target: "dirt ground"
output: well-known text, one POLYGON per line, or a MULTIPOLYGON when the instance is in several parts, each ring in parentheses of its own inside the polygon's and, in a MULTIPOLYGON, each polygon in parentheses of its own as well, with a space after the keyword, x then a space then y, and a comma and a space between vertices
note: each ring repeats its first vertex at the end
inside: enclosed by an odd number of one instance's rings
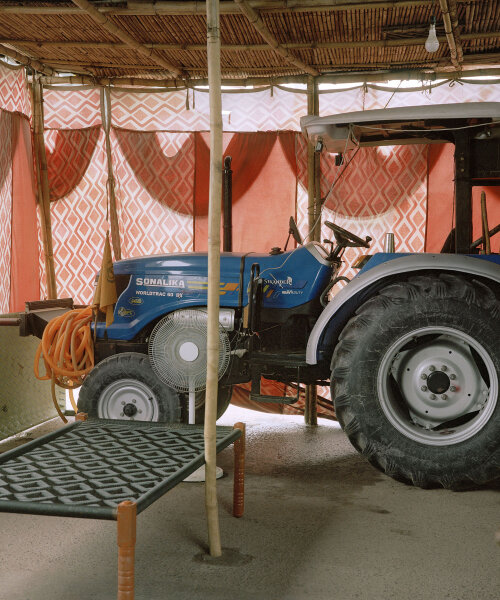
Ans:
MULTIPOLYGON (((232 518, 232 449, 222 451, 217 462, 228 475, 218 481, 219 509, 223 556, 212 560, 206 553, 207 538, 203 483, 182 483, 139 515, 136 554, 136 600, 216 600, 237 598, 241 600, 446 600, 497 600, 500 596, 500 546, 495 544, 495 532, 500 526, 499 485, 468 492, 423 490, 398 483, 375 470, 353 449, 336 423, 320 420, 317 428, 306 427, 301 417, 269 415, 231 407, 218 422, 229 426, 240 420, 247 422, 246 488, 245 515, 240 519, 232 518)), ((108 600, 116 597, 116 528, 113 522, 0 513, 0 600, 108 600)), ((39 431, 60 425, 55 421, 39 431)))

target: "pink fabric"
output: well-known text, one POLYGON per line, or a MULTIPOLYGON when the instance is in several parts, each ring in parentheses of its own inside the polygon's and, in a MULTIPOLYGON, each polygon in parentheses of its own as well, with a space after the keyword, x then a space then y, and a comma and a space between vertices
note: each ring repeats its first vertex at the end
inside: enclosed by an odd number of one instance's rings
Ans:
POLYGON ((40 299, 40 284, 37 260, 38 250, 37 225, 36 185, 33 168, 32 155, 31 133, 28 119, 19 115, 13 115, 12 122, 12 250, 9 312, 19 312, 24 311, 26 301, 32 301, 40 299))
MULTIPOLYGON (((186 106, 186 90, 163 92, 136 93, 125 90, 111 90, 112 116, 114 126, 141 131, 180 131, 189 132, 210 130, 209 115, 209 102, 208 91, 189 91, 189 110, 186 106)), ((231 132, 278 130, 300 130, 300 117, 307 113, 307 96, 303 93, 294 94, 274 87, 273 93, 270 89, 258 92, 235 94, 222 92, 222 102, 224 131, 231 132)))
MULTIPOLYGON (((241 252, 256 251, 268 251, 271 247, 282 245, 286 239, 288 228, 288 219, 295 211, 295 173, 290 165, 291 157, 290 147, 292 140, 284 134, 283 143, 277 143, 277 139, 282 136, 275 132, 260 132, 262 133, 226 134, 224 156, 232 156, 233 184, 233 251, 241 252), (268 215, 272 205, 272 218, 268 215)), ((209 162, 208 134, 196 133, 195 237, 195 250, 206 250, 208 235, 208 196, 209 162)))
POLYGON ((25 115, 31 117, 31 108, 29 94, 26 79, 26 71, 24 67, 11 67, 0 63, 0 109, 12 112, 17 112, 25 115))
POLYGON ((76 188, 85 174, 92 159, 100 133, 100 127, 66 130, 45 130, 45 141, 50 194, 51 201, 63 198, 76 188))
MULTIPOLYGON (((454 190, 453 184, 454 174, 454 162, 453 158, 454 148, 453 144, 430 146, 428 165, 428 184, 429 194, 426 243, 425 251, 439 253, 448 235, 454 226, 454 212, 453 208, 454 190)), ((473 187, 472 194, 473 218, 473 240, 478 239, 482 234, 480 199, 482 190, 486 195, 489 230, 500 223, 500 188, 495 186, 478 187, 473 187)), ((500 233, 491 238, 491 251, 500 253, 500 233)))
MULTIPOLYGON (((332 221, 362 238, 368 235, 372 238, 370 253, 383 251, 384 233, 391 232, 395 233, 396 249, 401 252, 420 252, 424 250, 427 201, 427 145, 411 145, 380 148, 363 148, 358 151, 352 162, 338 179, 325 204, 323 221, 332 221)), ((297 137, 298 188, 298 225, 304 236, 307 232, 307 145, 303 137, 297 137)), ((332 183, 345 166, 335 167, 334 156, 323 152, 321 171, 321 193, 324 198, 332 183)), ((362 249, 348 249, 344 255, 347 265, 351 264, 358 256, 367 252, 362 249)), ((323 225, 322 238, 332 239, 332 231, 323 225)), ((345 266, 343 274, 354 275, 354 271, 345 266)))
POLYGON ((11 113, 0 110, 0 138, 2 142, 0 145, 0 247, 2 250, 0 253, 0 313, 7 313, 9 310, 11 267, 12 201, 12 117, 11 113))
POLYGON ((122 253, 123 257, 174 252, 185 252, 193 250, 193 220, 194 172, 194 140, 192 134, 159 132, 150 134, 124 132, 113 128, 111 134, 112 138, 113 156, 117 200, 119 207, 122 253), (131 143, 137 143, 140 148, 137 158, 133 158, 131 143), (122 150, 127 147, 127 154, 122 150), (121 138, 120 144, 116 134, 121 138))
POLYGON ((121 151, 139 183, 152 198, 168 206, 173 210, 184 215, 192 215, 193 207, 192 186, 188 183, 193 176, 193 157, 194 147, 192 134, 174 134, 155 132, 137 132, 115 128, 115 135, 121 151))
POLYGON ((43 91, 44 103, 44 127, 47 129, 79 129, 101 125, 100 96, 100 88, 84 88, 67 90, 58 88, 47 88, 45 87, 43 91))
POLYGON ((101 130, 93 158, 86 172, 77 186, 64 198, 51 203, 51 217, 58 298, 72 297, 76 303, 88 303, 92 300, 95 274, 100 267, 106 230, 110 227, 106 220, 106 192, 107 170, 105 159, 104 134, 101 130))

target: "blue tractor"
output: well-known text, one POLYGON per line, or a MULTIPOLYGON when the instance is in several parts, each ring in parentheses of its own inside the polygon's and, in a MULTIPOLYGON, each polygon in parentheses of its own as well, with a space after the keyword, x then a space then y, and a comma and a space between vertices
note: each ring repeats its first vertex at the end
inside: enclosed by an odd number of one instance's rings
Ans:
MULTIPOLYGON (((261 377, 299 384, 330 384, 337 417, 352 443, 372 464, 396 479, 424 487, 466 488, 492 481, 499 477, 500 457, 500 255, 479 253, 485 238, 472 242, 471 185, 500 182, 500 103, 481 103, 368 111, 328 117, 304 117, 303 130, 319 151, 344 152, 354 145, 455 142, 456 172, 455 227, 442 254, 401 254, 390 252, 366 256, 356 277, 330 298, 346 247, 369 247, 370 238, 361 238, 327 221, 335 241, 302 243, 293 219, 289 229, 298 246, 286 252, 274 247, 269 254, 223 253, 221 257, 218 415, 228 407, 233 384, 250 382, 253 401, 294 403, 298 397, 274 397, 261 394, 261 377)), ((80 392, 78 409, 103 418, 167 421, 203 421, 206 345, 207 254, 193 253, 125 259, 113 264, 119 294, 112 326, 96 323, 96 366, 86 378, 80 392)))

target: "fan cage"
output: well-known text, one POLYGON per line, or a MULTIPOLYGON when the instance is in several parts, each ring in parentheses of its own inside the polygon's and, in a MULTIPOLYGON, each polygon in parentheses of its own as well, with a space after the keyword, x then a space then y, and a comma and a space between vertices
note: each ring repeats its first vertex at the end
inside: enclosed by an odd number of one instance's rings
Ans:
MULTIPOLYGON (((148 346, 148 352, 152 368, 161 381, 180 392, 192 392, 204 390, 206 386, 207 360, 207 324, 208 316, 206 310, 196 309, 183 309, 169 314, 158 322, 151 333, 148 346), (181 347, 189 342, 196 346, 198 354, 193 360, 189 361, 182 358, 181 347)), ((230 360, 230 343, 227 331, 219 322, 219 345, 218 380, 222 377, 228 368, 230 360)))

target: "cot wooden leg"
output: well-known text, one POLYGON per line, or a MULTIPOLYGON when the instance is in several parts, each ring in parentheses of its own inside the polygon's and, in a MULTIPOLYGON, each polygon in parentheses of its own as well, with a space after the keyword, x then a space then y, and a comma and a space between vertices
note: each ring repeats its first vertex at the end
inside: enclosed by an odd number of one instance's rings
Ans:
POLYGON ((136 524, 137 506, 135 502, 126 500, 120 503, 117 508, 117 532, 118 554, 118 600, 134 600, 134 556, 136 537, 136 524))
POLYGON ((244 484, 245 452, 245 423, 238 422, 234 426, 242 431, 241 437, 236 440, 233 445, 234 449, 234 476, 233 499, 233 517, 239 517, 243 516, 244 508, 244 484))

